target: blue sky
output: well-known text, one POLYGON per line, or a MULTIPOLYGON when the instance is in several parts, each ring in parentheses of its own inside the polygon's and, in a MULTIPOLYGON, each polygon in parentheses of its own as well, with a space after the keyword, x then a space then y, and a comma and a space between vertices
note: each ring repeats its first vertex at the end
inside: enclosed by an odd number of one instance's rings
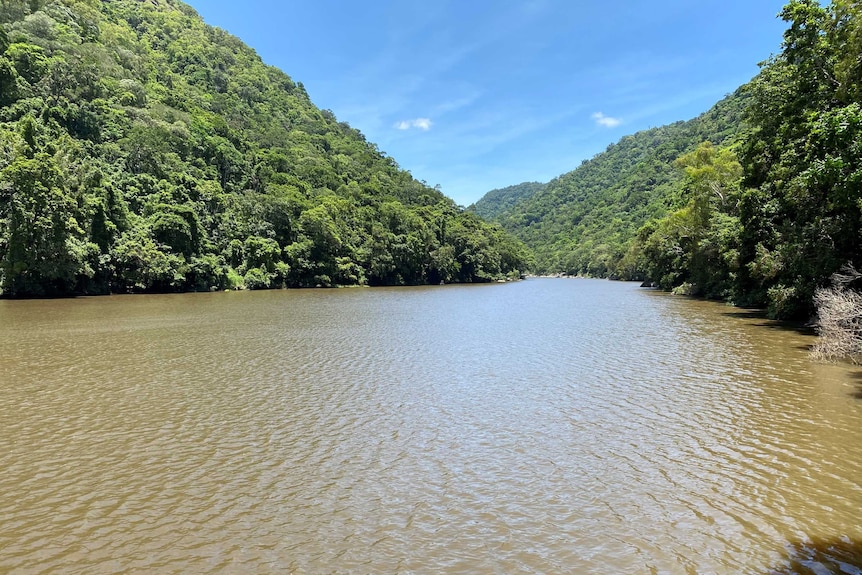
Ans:
POLYGON ((418 179, 437 185, 460 204, 470 205, 489 190, 526 181, 547 181, 576 167, 629 133, 697 116, 758 73, 758 63, 779 51, 785 24, 776 17, 785 0, 243 0, 189 0, 208 24, 223 28, 254 48, 266 63, 277 67, 305 86, 313 102, 359 130, 418 179))

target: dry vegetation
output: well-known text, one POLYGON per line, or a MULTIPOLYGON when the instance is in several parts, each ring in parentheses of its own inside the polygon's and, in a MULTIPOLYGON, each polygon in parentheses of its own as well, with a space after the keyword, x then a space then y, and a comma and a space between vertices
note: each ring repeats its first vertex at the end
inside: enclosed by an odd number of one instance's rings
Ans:
POLYGON ((848 286, 862 277, 862 273, 846 265, 842 272, 832 275, 832 286, 818 289, 815 295, 815 304, 817 308, 817 319, 816 324, 820 338, 811 351, 815 358, 828 361, 849 360, 858 363, 862 362, 862 292, 848 286))

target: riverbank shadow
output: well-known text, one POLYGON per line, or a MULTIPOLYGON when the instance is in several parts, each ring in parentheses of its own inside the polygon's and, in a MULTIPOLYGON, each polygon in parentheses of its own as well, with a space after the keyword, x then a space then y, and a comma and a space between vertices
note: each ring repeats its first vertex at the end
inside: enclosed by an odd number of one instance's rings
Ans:
POLYGON ((851 373, 851 378, 855 380, 856 390, 849 395, 859 400, 862 400, 862 371, 858 370, 851 373))
POLYGON ((767 571, 767 575, 830 575, 834 574, 849 575, 862 575, 862 541, 852 539, 845 537, 817 538, 808 540, 790 542, 784 550, 782 561, 767 571))
POLYGON ((791 331, 806 336, 817 336, 817 330, 812 322, 777 320, 769 318, 767 312, 761 309, 740 309, 738 308, 734 311, 722 312, 724 316, 752 321, 755 326, 784 331, 791 331))

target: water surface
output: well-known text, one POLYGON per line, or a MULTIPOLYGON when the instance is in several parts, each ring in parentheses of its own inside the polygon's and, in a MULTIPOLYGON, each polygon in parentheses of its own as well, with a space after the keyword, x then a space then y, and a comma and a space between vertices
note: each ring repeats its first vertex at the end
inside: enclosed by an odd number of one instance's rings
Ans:
POLYGON ((0 573, 726 573, 819 572, 827 565, 853 574, 862 544, 862 382, 856 369, 815 363, 806 355, 813 338, 733 308, 641 290, 636 285, 599 280, 533 280, 511 284, 417 288, 314 290, 108 297, 0 303, 0 573))

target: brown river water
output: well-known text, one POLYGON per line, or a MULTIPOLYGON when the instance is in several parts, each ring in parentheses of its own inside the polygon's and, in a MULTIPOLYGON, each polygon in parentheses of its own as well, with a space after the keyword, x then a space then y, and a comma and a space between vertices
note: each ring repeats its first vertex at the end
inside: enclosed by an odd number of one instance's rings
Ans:
POLYGON ((600 280, 531 279, 523 282, 477 286, 283 291, 106 297, 0 303, 0 574, 192 573, 753 573, 862 573, 862 368, 818 364, 807 356, 813 336, 769 322, 755 313, 600 280))

